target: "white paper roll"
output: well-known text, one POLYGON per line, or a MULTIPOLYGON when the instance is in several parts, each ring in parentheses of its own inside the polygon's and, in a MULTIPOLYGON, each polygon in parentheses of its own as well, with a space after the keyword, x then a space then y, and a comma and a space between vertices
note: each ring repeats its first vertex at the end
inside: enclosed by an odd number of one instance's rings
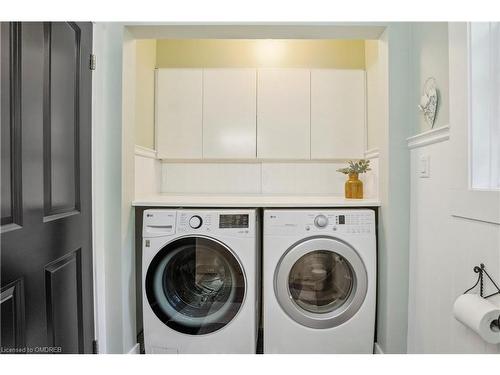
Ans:
POLYGON ((491 344, 496 344, 500 343, 500 332, 493 322, 498 320, 500 316, 500 307, 476 294, 464 294, 457 298, 454 304, 453 312, 456 319, 466 326, 473 330, 487 342, 491 344))

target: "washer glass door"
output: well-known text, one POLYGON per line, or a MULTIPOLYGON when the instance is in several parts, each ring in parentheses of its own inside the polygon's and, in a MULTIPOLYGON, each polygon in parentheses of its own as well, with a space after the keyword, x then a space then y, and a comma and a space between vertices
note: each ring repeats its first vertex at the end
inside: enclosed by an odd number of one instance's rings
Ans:
POLYGON ((245 278, 243 268, 231 250, 220 242, 207 237, 192 236, 178 239, 166 245, 153 259, 147 271, 145 286, 148 301, 155 314, 168 326, 178 332, 195 335, 207 334, 218 330, 228 324, 237 314, 243 302, 245 294, 245 278))
POLYGON ((350 319, 360 308, 366 295, 367 287, 367 276, 364 263, 354 248, 341 240, 330 237, 312 237, 291 247, 281 259, 275 274, 275 292, 280 305, 289 316, 300 324, 314 328, 329 328, 337 326, 350 319))

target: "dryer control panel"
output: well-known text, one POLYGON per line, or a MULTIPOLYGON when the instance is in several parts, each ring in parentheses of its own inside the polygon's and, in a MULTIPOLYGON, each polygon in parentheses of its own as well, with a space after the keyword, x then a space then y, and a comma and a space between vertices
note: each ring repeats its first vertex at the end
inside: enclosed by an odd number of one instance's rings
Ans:
POLYGON ((335 233, 357 234, 361 235, 375 233, 375 215, 373 210, 335 210, 313 211, 283 210, 270 210, 265 212, 265 232, 270 234, 281 235, 295 235, 299 234, 316 235, 335 235, 335 233))

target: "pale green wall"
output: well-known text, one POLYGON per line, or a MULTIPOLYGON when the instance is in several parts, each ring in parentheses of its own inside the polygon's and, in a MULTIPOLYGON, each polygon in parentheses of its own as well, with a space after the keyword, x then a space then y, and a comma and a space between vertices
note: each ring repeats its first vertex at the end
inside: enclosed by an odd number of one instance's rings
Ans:
POLYGON ((209 68, 226 67, 279 67, 364 69, 364 40, 275 40, 265 39, 259 40, 233 39, 194 39, 184 40, 164 39, 157 42, 157 68, 184 67, 205 67, 209 68))
POLYGON ((155 82, 154 75, 154 71, 156 63, 156 40, 136 40, 135 78, 136 82, 135 115, 135 141, 137 145, 153 149, 155 148, 154 136, 154 88, 155 82))
POLYGON ((383 93, 383 106, 386 112, 386 117, 378 137, 380 153, 379 164, 379 196, 381 203, 378 229, 377 340, 379 348, 385 353, 406 353, 408 313, 409 229, 410 193, 410 161, 406 141, 411 134, 410 108, 409 91, 411 87, 410 54, 410 27, 408 23, 391 23, 381 37, 378 45, 379 63, 384 74, 380 76, 381 82, 385 82, 383 93))
POLYGON ((435 77, 439 91, 439 103, 438 110, 434 126, 435 128, 449 124, 449 80, 448 76, 449 72, 448 45, 448 24, 445 22, 416 22, 411 24, 411 42, 410 59, 412 75, 412 83, 410 100, 412 104, 410 108, 412 112, 412 116, 414 120, 414 134, 429 130, 430 126, 426 123, 422 114, 418 109, 424 83, 430 77, 435 77))

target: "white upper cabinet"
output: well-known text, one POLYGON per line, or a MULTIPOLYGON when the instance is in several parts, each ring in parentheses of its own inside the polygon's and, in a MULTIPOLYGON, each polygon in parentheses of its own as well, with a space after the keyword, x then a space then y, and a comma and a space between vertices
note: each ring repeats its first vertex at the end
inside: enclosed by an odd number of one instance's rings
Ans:
POLYGON ((252 159, 256 157, 256 69, 204 69, 203 74, 203 157, 211 159, 252 159))
POLYGON ((365 72, 360 70, 313 69, 311 73, 311 159, 355 159, 363 157, 365 149, 365 72))
POLYGON ((306 69, 259 69, 258 73, 257 86, 257 157, 263 159, 310 159, 310 71, 306 69))
POLYGON ((156 101, 156 132, 158 157, 165 159, 268 159, 295 160, 322 159, 361 159, 365 150, 365 72, 361 70, 310 69, 290 69, 270 68, 261 69, 158 69, 157 74, 156 101))
POLYGON ((157 118, 157 150, 159 158, 184 159, 202 159, 202 102, 203 82, 201 69, 158 69, 157 74, 156 108, 157 118))

